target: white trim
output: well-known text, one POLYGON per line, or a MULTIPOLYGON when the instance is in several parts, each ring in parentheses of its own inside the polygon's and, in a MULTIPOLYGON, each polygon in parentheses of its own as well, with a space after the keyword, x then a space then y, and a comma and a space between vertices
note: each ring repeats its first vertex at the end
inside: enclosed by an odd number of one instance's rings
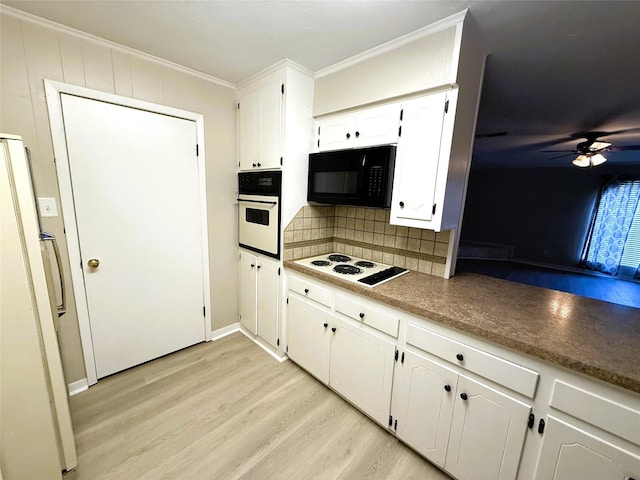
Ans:
POLYGON ((211 332, 211 336, 210 341, 216 341, 227 336, 240 331, 240 326, 239 321, 228 326, 220 328, 216 330, 211 332))
POLYGON ((67 385, 69 396, 73 396, 82 392, 86 391, 89 387, 88 383, 87 378, 84 378, 71 383, 67 385))
POLYGON ((257 337, 248 331, 242 326, 240 326, 239 331, 249 339, 279 362, 282 363, 288 360, 288 356, 278 356, 267 344, 263 343, 259 337, 257 337))
POLYGON ((85 40, 104 45, 113 49, 151 61, 199 78, 235 90, 236 86, 232 83, 213 76, 159 57, 128 47, 58 23, 0 4, 0 12, 22 20, 38 24, 45 27, 50 28, 62 33, 81 38, 85 40))
POLYGON ((314 72, 301 65, 294 62, 287 58, 285 58, 266 68, 237 83, 235 87, 239 90, 258 80, 276 72, 286 67, 291 68, 298 71, 311 78, 314 76, 314 72))
POLYGON ((463 21, 468 12, 468 8, 455 14, 421 28, 415 31, 389 41, 329 66, 315 72, 314 78, 317 79, 337 72, 369 59, 393 50, 425 37, 454 26, 463 21))
POLYGON ((210 272, 208 252, 208 239, 206 203, 204 136, 204 115, 196 113, 139 100, 45 79, 44 83, 52 137, 62 210, 68 248, 72 283, 75 294, 76 306, 88 386, 97 383, 97 376, 83 270, 81 264, 79 238, 76 221, 75 210, 64 124, 60 95, 64 93, 123 106, 194 121, 196 125, 196 135, 200 150, 197 160, 200 179, 200 195, 202 235, 203 287, 203 302, 205 307, 204 330, 204 341, 210 340, 211 330, 210 272))

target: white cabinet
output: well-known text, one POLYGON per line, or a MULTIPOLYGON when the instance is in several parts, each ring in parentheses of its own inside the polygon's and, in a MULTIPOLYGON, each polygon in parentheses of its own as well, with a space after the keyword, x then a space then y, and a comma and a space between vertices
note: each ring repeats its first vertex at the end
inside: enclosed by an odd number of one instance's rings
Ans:
POLYGON ((460 480, 484 478, 499 479, 515 478, 519 467, 530 407, 512 397, 464 376, 417 353, 404 351, 396 368, 392 414, 397 436, 430 460, 460 480))
POLYGON ((328 385, 361 410, 382 425, 387 425, 389 415, 393 377, 395 346, 394 342, 366 327, 338 318, 329 308, 312 299, 315 292, 320 292, 316 299, 332 304, 332 300, 323 296, 323 288, 295 277, 290 277, 289 284, 295 288, 289 290, 287 313, 287 351, 289 358, 298 364, 321 381, 328 385))
POLYGON ((279 265, 276 261, 242 251, 240 255, 240 283, 239 287, 240 307, 240 322, 243 327, 254 335, 258 336, 275 348, 279 347, 279 323, 278 318, 279 282, 279 265))
POLYGON ((445 469, 460 480, 487 479, 504 480, 516 478, 524 444, 528 418, 531 411, 530 406, 510 396, 464 376, 460 375, 456 393, 456 398, 445 464, 445 469))
POLYGON ((288 299, 287 314, 287 351, 289 358, 313 375, 325 384, 329 384, 329 363, 331 332, 329 328, 329 315, 327 311, 313 305, 309 302, 300 299, 291 294, 288 299))
POLYGON ((535 478, 537 480, 628 480, 640 478, 640 457, 624 450, 594 435, 549 415, 547 422, 535 478))
POLYGON ((282 149, 282 126, 284 85, 282 80, 278 79, 269 83, 258 89, 239 95, 238 102, 238 138, 239 166, 241 170, 264 169, 272 169, 281 167, 282 149))
POLYGON ((396 370, 394 378, 392 412, 393 417, 397 422, 396 433, 398 437, 421 454, 442 468, 444 467, 457 386, 458 374, 454 371, 415 353, 404 351, 400 362, 396 366, 396 370))
POLYGON ((336 150, 394 143, 398 142, 401 109, 400 104, 396 103, 361 110, 352 113, 328 117, 318 121, 318 136, 317 145, 319 151, 336 150))

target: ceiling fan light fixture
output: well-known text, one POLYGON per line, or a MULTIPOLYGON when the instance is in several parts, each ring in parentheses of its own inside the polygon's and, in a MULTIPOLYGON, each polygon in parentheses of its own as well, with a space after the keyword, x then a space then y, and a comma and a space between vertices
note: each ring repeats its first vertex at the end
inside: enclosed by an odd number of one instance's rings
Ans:
POLYGON ((611 146, 611 143, 598 141, 594 141, 589 147, 590 150, 594 151, 598 151, 607 148, 611 146))
POLYGON ((582 167, 590 167, 599 165, 606 162, 606 158, 602 155, 598 153, 594 155, 578 155, 572 162, 575 166, 582 167))

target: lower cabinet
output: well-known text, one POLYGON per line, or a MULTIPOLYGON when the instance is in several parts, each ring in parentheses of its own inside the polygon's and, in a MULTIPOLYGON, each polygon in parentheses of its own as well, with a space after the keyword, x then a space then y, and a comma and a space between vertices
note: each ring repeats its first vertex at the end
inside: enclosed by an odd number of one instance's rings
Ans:
POLYGON ((485 479, 516 479, 531 407, 488 386, 466 377, 421 355, 406 350, 397 365, 394 386, 394 398, 392 414, 397 436, 430 460, 460 480, 485 479))
POLYGON ((239 290, 240 303, 239 308, 241 325, 253 334, 257 335, 275 348, 279 345, 279 317, 278 313, 279 291, 279 263, 273 260, 258 256, 242 251, 240 255, 239 290))
POLYGON ((387 426, 389 416, 395 352, 395 344, 379 335, 339 319, 328 311, 290 294, 288 308, 288 354, 290 358, 352 403, 380 424, 387 426))
POLYGON ((598 437, 549 415, 547 421, 543 442, 535 478, 537 480, 625 480, 640 479, 640 457, 615 446, 598 437))

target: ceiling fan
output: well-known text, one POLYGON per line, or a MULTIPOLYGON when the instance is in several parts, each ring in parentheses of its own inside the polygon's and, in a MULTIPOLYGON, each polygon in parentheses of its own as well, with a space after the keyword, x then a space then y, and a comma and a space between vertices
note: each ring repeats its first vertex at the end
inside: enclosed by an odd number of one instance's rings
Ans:
POLYGON ((562 153, 564 154, 549 158, 549 160, 566 157, 572 155, 577 155, 572 163, 579 167, 591 167, 599 165, 603 163, 607 160, 603 153, 611 151, 617 151, 640 150, 640 145, 632 145, 615 147, 611 143, 600 140, 599 137, 609 136, 621 132, 589 132, 575 135, 576 138, 586 138, 586 140, 577 144, 576 148, 571 150, 542 150, 543 153, 562 153))

